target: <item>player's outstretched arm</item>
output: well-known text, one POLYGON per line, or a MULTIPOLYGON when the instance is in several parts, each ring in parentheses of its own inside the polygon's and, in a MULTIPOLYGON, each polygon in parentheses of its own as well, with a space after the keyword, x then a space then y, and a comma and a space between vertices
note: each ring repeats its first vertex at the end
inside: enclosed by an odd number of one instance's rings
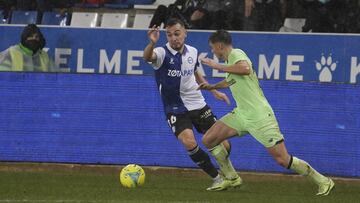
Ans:
POLYGON ((215 84, 210 84, 206 82, 205 83, 201 83, 198 88, 198 89, 209 90, 213 90, 226 88, 232 85, 233 83, 234 85, 234 80, 232 80, 229 82, 226 81, 226 79, 223 80, 215 84))
POLYGON ((157 57, 155 53, 153 51, 158 40, 159 40, 160 34, 159 27, 158 27, 154 25, 148 32, 147 35, 148 33, 149 42, 147 46, 145 47, 143 55, 144 60, 148 62, 155 62, 157 57))
POLYGON ((200 59, 202 63, 210 67, 211 68, 216 69, 221 71, 230 73, 234 74, 243 75, 249 75, 251 70, 250 66, 249 65, 246 60, 241 60, 234 64, 229 66, 226 66, 218 63, 211 59, 207 58, 202 58, 204 59, 200 59))
MULTIPOLYGON (((229 106, 230 102, 230 101, 226 94, 219 91, 215 89, 209 89, 213 94, 213 95, 216 99, 226 102, 229 106)), ((202 84, 206 85, 204 84, 210 85, 206 80, 199 72, 200 71, 196 71, 195 74, 196 80, 199 85, 200 83, 200 85, 198 89, 199 91, 201 84, 202 84)))

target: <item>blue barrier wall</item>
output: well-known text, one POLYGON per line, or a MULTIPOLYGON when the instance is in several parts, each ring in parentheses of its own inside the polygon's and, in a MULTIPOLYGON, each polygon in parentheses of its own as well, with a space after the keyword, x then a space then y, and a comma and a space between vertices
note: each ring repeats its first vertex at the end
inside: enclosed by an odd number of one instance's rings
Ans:
MULTIPOLYGON (((18 73, 0 72, 0 161, 20 161, 117 164, 136 163, 144 165, 152 165, 186 167, 195 167, 168 128, 150 67, 141 60, 142 50, 147 43, 146 31, 130 30, 63 28, 42 28, 47 38, 50 53, 64 70, 69 69, 70 73, 18 73)), ((321 172, 334 175, 360 177, 360 88, 357 80, 360 76, 359 45, 360 37, 356 35, 290 35, 278 34, 234 33, 235 43, 249 53, 260 78, 269 79, 260 81, 263 89, 274 109, 285 137, 288 149, 291 153, 308 161, 321 172), (309 81, 327 81, 322 83, 309 81)), ((270 171, 285 172, 267 154, 265 149, 250 136, 232 139, 233 145, 232 159, 235 167, 241 170, 270 171)), ((0 26, 0 48, 4 49, 18 41, 18 35, 22 28, 15 26, 8 27, 0 26)), ((202 55, 213 57, 207 45, 208 32, 190 32, 187 40, 198 47, 202 55)), ((207 101, 219 117, 233 108, 215 100, 212 96, 206 93, 207 101)), ((215 73, 204 67, 207 76, 218 76, 222 73, 215 73)), ((212 82, 220 81, 220 78, 207 77, 212 82)))
MULTIPOLYGON (((91 74, 57 74, 35 73, 0 73, 0 161, 20 161, 86 163, 118 164, 135 163, 147 165, 194 167, 184 150, 178 143, 168 127, 163 114, 161 102, 152 76, 107 75, 91 74)), ((310 83, 266 80, 261 82, 264 91, 275 111, 286 139, 287 147, 291 153, 306 160, 322 172, 334 175, 349 176, 360 176, 360 94, 359 85, 310 83)), ((264 148, 250 136, 232 139, 233 145, 232 159, 235 167, 241 170, 272 171, 284 172, 267 154, 264 148)), ((219 117, 224 114, 233 107, 217 101, 211 95, 206 94, 207 101, 219 117)), ((209 79, 212 83, 220 79, 209 79)))
MULTIPOLYGON (((233 32, 234 46, 241 48, 249 55, 258 74, 259 78, 279 80, 298 81, 310 81, 356 83, 360 82, 360 46, 360 35, 331 35, 309 34, 286 34, 264 33, 249 33, 233 32)), ((61 67, 63 71, 68 71, 80 73, 129 74, 152 74, 152 70, 142 59, 142 51, 148 42, 146 30, 118 29, 95 29, 75 28, 41 27, 47 41, 48 52, 55 58, 56 64, 61 67)), ((188 33, 187 42, 199 49, 201 57, 214 57, 209 48, 207 40, 210 33, 193 31, 188 33)), ((19 42, 20 34, 23 28, 18 26, 0 26, 0 50, 4 50, 11 45, 19 42)), ((205 67, 204 70, 207 76, 220 76, 222 75, 205 67)), ((164 31, 158 43, 161 47, 166 40, 164 31)))

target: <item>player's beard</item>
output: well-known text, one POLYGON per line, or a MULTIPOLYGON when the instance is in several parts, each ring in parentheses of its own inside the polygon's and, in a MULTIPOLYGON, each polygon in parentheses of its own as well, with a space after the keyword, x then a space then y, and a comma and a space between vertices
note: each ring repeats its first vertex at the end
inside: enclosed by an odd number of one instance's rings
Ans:
POLYGON ((185 43, 175 43, 171 45, 171 48, 175 49, 173 50, 179 51, 183 48, 184 44, 185 43))

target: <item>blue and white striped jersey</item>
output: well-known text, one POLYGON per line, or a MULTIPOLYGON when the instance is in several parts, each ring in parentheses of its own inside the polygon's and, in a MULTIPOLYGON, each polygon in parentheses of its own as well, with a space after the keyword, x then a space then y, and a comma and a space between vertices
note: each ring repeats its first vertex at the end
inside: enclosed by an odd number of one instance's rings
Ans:
POLYGON ((166 114, 169 113, 182 113, 184 112, 203 108, 206 104, 203 96, 200 90, 197 90, 198 85, 194 74, 199 64, 198 59, 198 53, 197 49, 186 44, 182 54, 171 48, 168 42, 165 46, 155 48, 154 52, 157 56, 157 61, 152 64, 155 71, 155 76, 158 88, 160 92, 166 114))

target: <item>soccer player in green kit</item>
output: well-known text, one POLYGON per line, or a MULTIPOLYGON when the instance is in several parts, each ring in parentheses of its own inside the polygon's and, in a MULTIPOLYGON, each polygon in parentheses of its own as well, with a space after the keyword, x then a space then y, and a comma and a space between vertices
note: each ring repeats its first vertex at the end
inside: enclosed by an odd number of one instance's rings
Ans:
POLYGON ((226 171, 231 168, 226 166, 228 165, 227 155, 223 153, 218 144, 227 139, 236 135, 250 134, 265 147, 271 156, 275 159, 278 164, 299 174, 308 177, 319 186, 317 195, 323 196, 328 195, 334 186, 334 182, 329 178, 322 175, 314 169, 306 162, 294 156, 289 155, 285 146, 283 135, 281 133, 275 116, 272 108, 263 94, 256 75, 252 67, 252 63, 245 53, 240 49, 233 48, 231 34, 223 30, 218 30, 209 37, 209 44, 213 53, 220 59, 225 60, 225 65, 219 64, 213 60, 208 58, 202 59, 202 63, 207 65, 211 68, 226 72, 226 79, 216 84, 201 83, 199 89, 211 90, 229 87, 237 106, 233 111, 225 115, 210 128, 203 137, 203 142, 220 165, 221 170, 226 171))

